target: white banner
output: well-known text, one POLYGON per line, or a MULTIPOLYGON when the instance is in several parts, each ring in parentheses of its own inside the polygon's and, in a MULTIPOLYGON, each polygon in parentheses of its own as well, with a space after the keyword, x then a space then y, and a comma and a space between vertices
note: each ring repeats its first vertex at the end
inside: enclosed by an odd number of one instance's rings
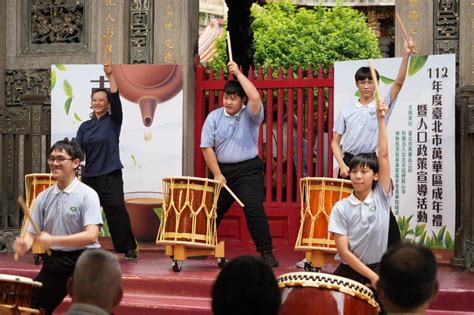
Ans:
MULTIPOLYGON (((123 166, 124 192, 143 191, 162 191, 162 178, 170 176, 182 176, 183 103, 182 80, 182 67, 175 65, 179 70, 179 88, 169 100, 170 91, 162 92, 164 82, 152 82, 158 80, 164 69, 169 69, 170 65, 113 65, 114 73, 123 66, 130 67, 123 71, 135 70, 135 77, 127 77, 118 81, 123 110, 123 122, 120 138, 120 155, 123 166), (135 95, 143 91, 128 91, 131 86, 143 88, 148 88, 147 92, 156 103, 156 111, 147 119, 152 122, 150 127, 145 127, 142 111, 137 103, 139 98, 135 95)), ((67 137, 75 137, 77 130, 82 122, 88 120, 91 112, 91 93, 93 89, 101 87, 109 87, 104 74, 102 65, 52 65, 51 122, 52 143, 67 137)))
MULTIPOLYGON (((395 187, 392 203, 392 209, 397 216, 402 238, 413 240, 432 248, 454 248, 455 217, 455 54, 447 55, 411 56, 407 76, 388 123, 391 174, 395 187)), ((335 100, 334 109, 336 118, 341 108, 355 102, 357 98, 354 74, 361 66, 368 66, 367 60, 338 62, 335 65, 335 100)), ((399 70, 401 58, 374 60, 374 65, 381 77, 380 88, 382 97, 386 96, 399 70)))

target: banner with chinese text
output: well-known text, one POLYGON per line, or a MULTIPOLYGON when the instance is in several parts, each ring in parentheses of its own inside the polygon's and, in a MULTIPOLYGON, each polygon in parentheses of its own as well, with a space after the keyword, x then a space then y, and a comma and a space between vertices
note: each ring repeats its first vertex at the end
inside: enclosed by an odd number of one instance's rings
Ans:
MULTIPOLYGON (((394 105, 395 106, 387 124, 389 139, 391 174, 394 186, 394 192, 392 200, 392 211, 397 215, 402 238, 413 240, 432 248, 454 248, 455 219, 455 55, 446 55, 411 56, 409 67, 403 87, 394 105)), ((339 62, 335 63, 335 94, 334 117, 336 118, 341 108, 355 102, 358 96, 354 75, 361 66, 368 66, 368 60, 339 62)), ((374 60, 374 65, 381 77, 379 83, 381 96, 386 97, 396 76, 401 62, 401 58, 374 60)))

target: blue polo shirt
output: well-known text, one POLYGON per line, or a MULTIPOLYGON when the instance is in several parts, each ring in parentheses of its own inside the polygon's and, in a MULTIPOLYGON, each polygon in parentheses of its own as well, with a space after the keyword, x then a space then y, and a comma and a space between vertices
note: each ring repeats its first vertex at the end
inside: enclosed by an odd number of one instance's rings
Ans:
POLYGON ((111 113, 107 113, 98 119, 95 115, 89 120, 82 123, 79 128, 76 136, 76 140, 85 154, 86 162, 82 177, 93 177, 108 174, 116 170, 123 168, 119 154, 119 139, 123 118, 122 105, 120 99, 119 92, 111 93, 111 113))
POLYGON ((207 117, 204 124, 201 136, 201 148, 214 148, 218 163, 235 163, 240 162, 254 158, 258 155, 258 140, 259 128, 264 116, 263 105, 259 112, 255 114, 251 113, 245 105, 241 111, 233 116, 228 115, 225 111, 224 107, 212 111, 207 117))

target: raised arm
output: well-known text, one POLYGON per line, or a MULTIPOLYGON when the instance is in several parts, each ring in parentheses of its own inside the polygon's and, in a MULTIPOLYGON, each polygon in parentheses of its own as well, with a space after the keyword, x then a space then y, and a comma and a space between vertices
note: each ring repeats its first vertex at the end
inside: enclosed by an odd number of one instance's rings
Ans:
POLYGON ((390 93, 390 103, 392 103, 397 97, 404 83, 406 77, 406 73, 408 68, 409 59, 413 49, 414 43, 411 38, 404 41, 404 49, 402 59, 399 70, 398 74, 391 88, 390 93))
POLYGON ((262 101, 258 92, 258 91, 250 80, 242 73, 240 71, 238 65, 233 61, 228 62, 229 71, 232 72, 241 85, 246 94, 248 98, 248 102, 247 104, 250 111, 255 114, 260 112, 262 105, 262 101))
POLYGON ((121 125, 123 121, 123 113, 122 106, 119 93, 118 92, 118 86, 115 78, 112 72, 112 65, 104 65, 104 71, 109 82, 110 92, 112 93, 110 102, 111 110, 111 116, 113 121, 118 124, 121 125))
POLYGON ((387 112, 387 106, 383 100, 378 100, 377 103, 378 134, 378 165, 379 169, 378 174, 379 178, 378 181, 382 186, 385 193, 389 193, 391 186, 390 168, 389 161, 389 157, 388 140, 386 128, 385 120, 381 113, 383 111, 387 112))
POLYGON ((109 82, 110 88, 111 93, 114 93, 118 91, 118 87, 115 78, 112 73, 112 65, 108 64, 107 64, 105 65, 104 66, 104 72, 109 82))

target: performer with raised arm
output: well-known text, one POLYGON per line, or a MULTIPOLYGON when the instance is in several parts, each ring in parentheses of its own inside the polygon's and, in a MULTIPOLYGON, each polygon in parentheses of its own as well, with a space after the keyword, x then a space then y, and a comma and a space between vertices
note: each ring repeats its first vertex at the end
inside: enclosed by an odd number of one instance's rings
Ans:
MULTIPOLYGON (((234 61, 228 62, 229 72, 233 73, 237 80, 228 81, 224 88, 224 106, 211 112, 206 118, 201 135, 201 148, 208 167, 216 180, 227 184, 230 188, 245 205, 244 210, 249 230, 257 249, 261 254, 263 260, 271 267, 277 267, 278 263, 272 252, 272 241, 268 221, 263 205, 264 196, 263 181, 264 165, 258 156, 258 140, 259 128, 264 118, 264 111, 261 98, 257 90, 250 80, 241 72, 234 61)), ((227 191, 222 190, 219 197, 217 212, 217 224, 219 225, 224 215, 228 211, 234 200, 227 191)))
POLYGON ((349 172, 353 190, 352 194, 336 203, 331 212, 328 231, 333 233, 337 250, 336 259, 341 261, 334 274, 355 280, 364 284, 369 283, 374 287, 378 280, 376 269, 387 247, 390 216, 390 202, 393 190, 390 172, 388 142, 385 122, 382 112, 388 109, 384 101, 379 99, 377 111, 378 131, 378 156, 376 160, 373 155, 361 153, 354 156, 349 165, 349 172))
POLYGON ((75 175, 83 156, 79 146, 76 142, 65 139, 57 142, 52 146, 48 160, 53 178, 57 180, 55 184, 38 195, 32 214, 32 220, 42 232, 37 234, 31 222, 28 228, 24 238, 14 240, 13 248, 16 255, 21 256, 31 249, 34 239, 38 241, 42 248, 51 251, 51 256, 45 255, 43 266, 35 280, 44 284, 41 288, 34 289, 31 307, 36 309, 43 308, 47 314, 51 314, 67 294, 67 279, 72 276, 76 262, 82 252, 86 249, 100 247, 98 240, 99 231, 102 221, 99 198, 95 191, 78 180, 75 175))
POLYGON ((97 89, 93 91, 91 98, 91 107, 93 111, 90 115, 91 119, 81 124, 77 132, 77 140, 84 152, 86 162, 82 177, 82 181, 97 192, 106 217, 114 248, 117 253, 124 253, 125 260, 137 260, 137 245, 132 231, 130 219, 124 201, 122 170, 123 166, 120 160, 119 149, 119 140, 123 118, 122 106, 117 84, 112 72, 112 67, 109 63, 104 66, 104 71, 110 84, 110 92, 106 89, 97 89))

